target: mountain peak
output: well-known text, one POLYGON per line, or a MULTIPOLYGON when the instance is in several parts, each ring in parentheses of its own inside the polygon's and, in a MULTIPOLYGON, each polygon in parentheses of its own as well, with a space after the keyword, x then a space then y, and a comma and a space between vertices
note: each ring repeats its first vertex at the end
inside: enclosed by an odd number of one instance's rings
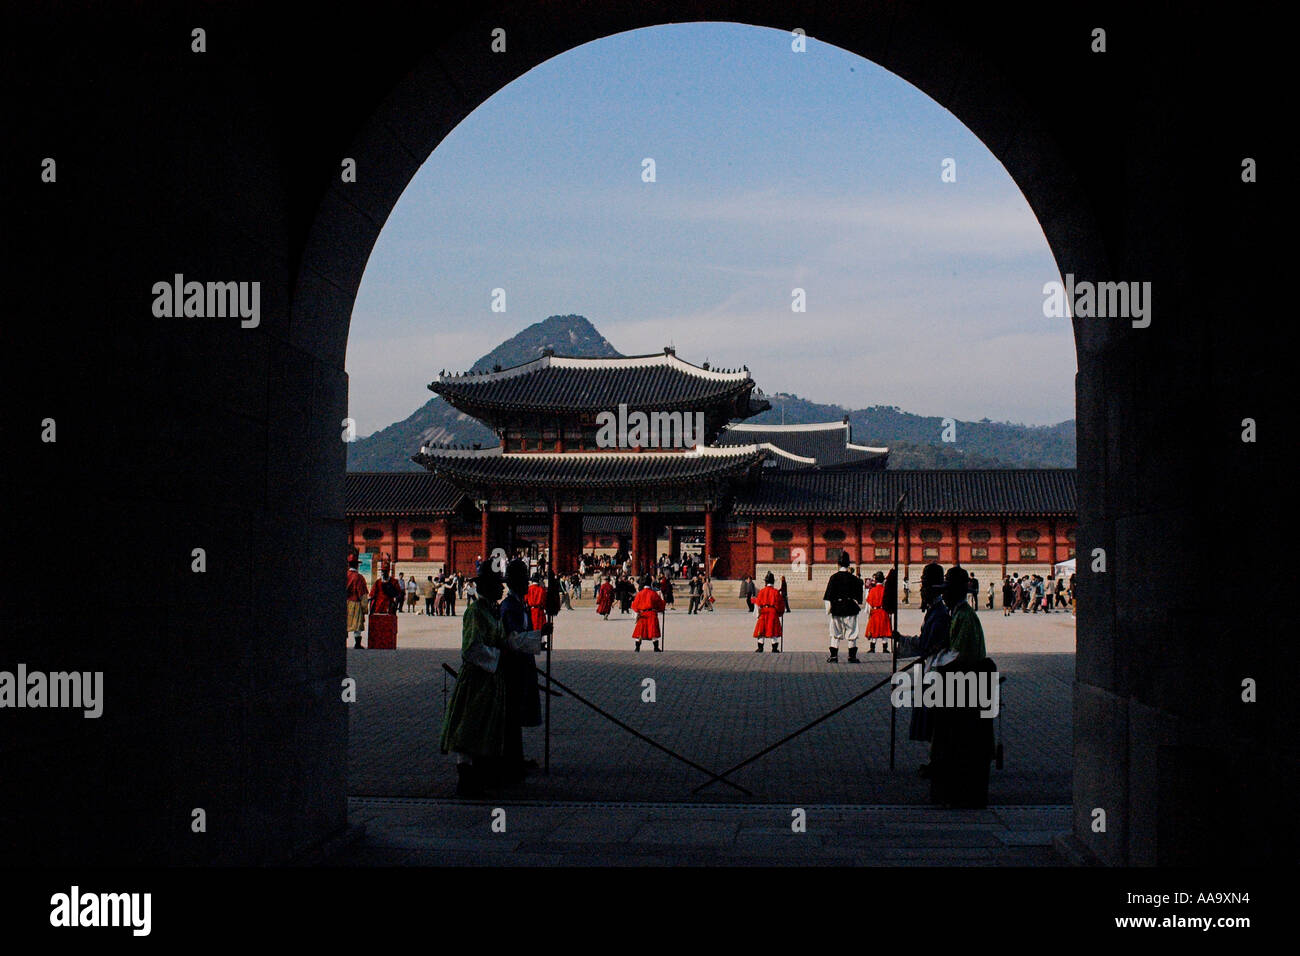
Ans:
POLYGON ((601 358, 618 358, 622 356, 584 315, 553 315, 524 329, 476 361, 470 371, 490 371, 496 366, 507 368, 538 359, 549 347, 556 355, 601 358))

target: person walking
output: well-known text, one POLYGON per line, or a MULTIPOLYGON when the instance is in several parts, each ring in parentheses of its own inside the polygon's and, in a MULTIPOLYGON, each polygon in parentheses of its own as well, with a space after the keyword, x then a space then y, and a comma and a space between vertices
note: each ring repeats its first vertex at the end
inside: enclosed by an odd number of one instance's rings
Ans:
POLYGON ((781 574, 779 590, 782 596, 783 608, 782 614, 789 613, 791 609, 788 597, 788 585, 785 576, 781 574))
POLYGON ((747 575, 742 580, 740 591, 740 598, 746 601, 748 611, 752 613, 754 606, 754 597, 757 592, 756 587, 751 576, 747 575))
POLYGON ((829 633, 830 641, 828 663, 837 663, 839 643, 846 638, 849 644, 848 663, 858 663, 857 648, 857 620, 863 603, 864 589, 862 580, 848 569, 851 562, 847 551, 841 551, 838 560, 838 570, 828 579, 823 598, 824 607, 829 619, 829 633))
POLYGON ((703 580, 702 575, 696 574, 690 580, 688 587, 689 597, 688 614, 698 614, 703 597, 703 580))
POLYGON ((612 608, 615 595, 615 590, 607 574, 602 580, 596 591, 596 613, 606 620, 612 608))

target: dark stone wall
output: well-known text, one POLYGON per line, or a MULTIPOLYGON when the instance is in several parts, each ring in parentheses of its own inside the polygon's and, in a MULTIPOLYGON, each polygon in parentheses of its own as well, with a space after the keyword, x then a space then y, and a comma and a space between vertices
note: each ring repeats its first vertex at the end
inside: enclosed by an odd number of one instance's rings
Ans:
POLYGON ((930 3, 632 3, 404 4, 381 0, 341 11, 246 2, 65 5, 7 9, 4 35, 7 342, 4 485, 12 558, 0 668, 104 670, 107 700, 100 720, 38 710, 0 713, 0 854, 22 862, 266 862, 290 860, 344 828, 347 715, 338 693, 345 666, 342 623, 344 353, 351 307, 370 248, 400 192, 439 140, 487 96, 540 61, 600 36, 666 21, 731 20, 805 31, 877 61, 925 90, 975 131, 1013 174, 1037 214, 1064 274, 1154 283, 1152 327, 1079 319, 1080 556, 1104 546, 1108 573, 1082 575, 1075 722, 1075 837, 1107 863, 1257 861, 1285 854, 1295 830, 1279 828, 1280 795, 1294 790, 1295 753, 1283 676, 1296 657, 1263 606, 1225 605, 1205 580, 1238 556, 1194 549, 1207 528, 1265 555, 1266 502, 1280 501, 1280 415, 1266 394, 1281 360, 1264 229, 1284 172, 1269 167, 1271 31, 1241 5, 1229 16, 1194 5, 1145 13, 1066 2, 1032 12, 930 3), (179 272, 189 279, 261 282, 261 325, 246 330, 234 319, 154 319, 152 285, 179 272), (1242 156, 1260 159, 1264 183, 1240 183, 1242 156), (1261 681, 1260 704, 1239 703, 1243 676, 1261 681), (489 53, 488 30, 507 28, 508 54, 489 53), (1258 419, 1261 443, 1239 441, 1241 418, 1258 419), (1108 28, 1108 53, 1088 52, 1094 26, 1108 28), (339 182, 342 157, 358 159, 358 183, 339 182), (57 183, 39 181, 44 156, 57 160, 57 183), (207 30, 207 53, 191 53, 192 28, 207 30), (57 420, 57 443, 39 441, 44 418, 57 420), (192 548, 206 549, 207 572, 191 572, 192 548), (207 833, 191 832, 192 809, 207 811, 207 833), (1092 808, 1106 809, 1107 831, 1092 832, 1092 808))

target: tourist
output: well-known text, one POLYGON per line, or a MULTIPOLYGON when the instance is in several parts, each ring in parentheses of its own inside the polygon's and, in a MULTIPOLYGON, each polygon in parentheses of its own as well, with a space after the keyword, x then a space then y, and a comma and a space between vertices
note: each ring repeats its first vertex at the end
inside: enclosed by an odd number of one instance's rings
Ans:
POLYGON ((857 619, 862 606, 864 593, 862 580, 847 569, 851 562, 847 551, 841 551, 838 560, 839 569, 829 577, 823 597, 824 606, 829 618, 829 633, 830 639, 828 663, 837 663, 839 642, 847 637, 849 645, 848 663, 858 663, 857 650, 857 619))
POLYGON ((365 579, 357 569, 359 565, 359 556, 353 552, 348 559, 347 586, 347 628, 353 637, 355 650, 362 648, 362 633, 365 628, 367 589, 365 579))
POLYGON ((974 574, 970 574, 968 585, 968 599, 973 609, 978 610, 979 604, 979 590, 977 578, 974 574))
POLYGON ((763 653, 765 638, 771 640, 772 653, 780 653, 780 641, 783 635, 782 618, 785 611, 785 598, 774 586, 774 576, 772 572, 768 572, 765 577, 765 585, 754 598, 756 622, 753 635, 757 640, 756 652, 763 653))
POLYGON ((905 572, 902 584, 903 595, 903 599, 902 603, 906 605, 910 603, 910 584, 907 573, 905 572))
POLYGON ((626 571, 620 571, 617 580, 615 589, 619 602, 621 615, 630 613, 633 600, 635 596, 635 588, 629 575, 626 571))
POLYGON ((395 603, 396 603, 395 613, 402 613, 404 609, 406 590, 406 581, 404 573, 400 573, 396 582, 398 592, 395 603))
POLYGON ((753 599, 757 592, 756 587, 751 576, 747 575, 741 581, 739 597, 746 601, 748 611, 752 613, 754 606, 754 601, 753 599))
POLYGON ((615 594, 615 587, 611 584, 609 576, 605 574, 596 592, 596 613, 606 620, 611 610, 615 594))
POLYGON ((674 592, 671 575, 665 574, 660 578, 660 592, 666 608, 668 611, 674 609, 674 592))
POLYGON ((1067 602, 1065 598, 1065 581, 1064 576, 1057 576, 1056 580, 1055 601, 1057 607, 1063 607, 1067 606, 1067 602))
MULTIPOLYGON (((893 631, 889 616, 883 607, 885 596, 884 575, 878 571, 873 574, 873 584, 866 596, 866 600, 871 609, 866 626, 866 636, 869 642, 868 653, 875 653, 877 640, 881 641, 883 653, 889 653, 888 643, 893 631)), ((850 662, 856 662, 855 646, 850 648, 850 662)))
POLYGON ((436 586, 433 578, 430 574, 421 586, 421 592, 425 602, 425 608, 424 612, 426 616, 433 616, 435 611, 435 596, 436 586))
POLYGON ((472 579, 467 582, 465 589, 466 608, 475 603, 477 599, 477 590, 476 579, 472 579))
POLYGON ((456 599, 456 593, 455 574, 454 573, 444 578, 442 589, 443 607, 443 614, 451 616, 456 616, 456 611, 455 607, 456 599))
POLYGON ((406 608, 409 613, 415 613, 418 597, 418 587, 413 574, 406 582, 406 608))
POLYGON ((688 614, 698 614, 703 598, 703 575, 697 574, 691 578, 688 586, 689 596, 688 614))
POLYGON ((783 574, 780 579, 780 585, 779 590, 782 596, 783 606, 783 613, 788 613, 791 609, 788 597, 788 585, 785 577, 783 574))
POLYGON ((990 581, 988 587, 986 606, 986 609, 992 610, 994 606, 995 586, 994 582, 990 581))
POLYGON ((1009 616, 1014 609, 1015 599, 1015 591, 1010 575, 1005 575, 1002 590, 1002 601, 1004 613, 1004 617, 1009 616))
POLYGON ((633 634, 635 645, 635 651, 640 652, 642 640, 652 640, 654 651, 658 652, 662 651, 662 637, 659 623, 658 614, 666 609, 662 598, 651 586, 651 577, 647 574, 641 578, 641 589, 630 604, 637 616, 633 634))

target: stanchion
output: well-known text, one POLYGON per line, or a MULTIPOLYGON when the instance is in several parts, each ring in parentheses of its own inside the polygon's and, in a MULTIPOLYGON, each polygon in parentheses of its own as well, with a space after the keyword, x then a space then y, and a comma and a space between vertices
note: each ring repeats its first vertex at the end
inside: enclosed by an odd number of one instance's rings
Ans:
MULTIPOLYGON (((897 572, 898 568, 899 530, 901 522, 901 508, 909 492, 905 491, 896 502, 895 513, 893 551, 893 574, 895 583, 891 630, 891 678, 897 671, 898 604, 897 591, 898 583, 897 572)), ((890 759, 889 764, 891 771, 895 769, 896 737, 896 725, 897 709, 891 705, 890 740, 890 759)))

